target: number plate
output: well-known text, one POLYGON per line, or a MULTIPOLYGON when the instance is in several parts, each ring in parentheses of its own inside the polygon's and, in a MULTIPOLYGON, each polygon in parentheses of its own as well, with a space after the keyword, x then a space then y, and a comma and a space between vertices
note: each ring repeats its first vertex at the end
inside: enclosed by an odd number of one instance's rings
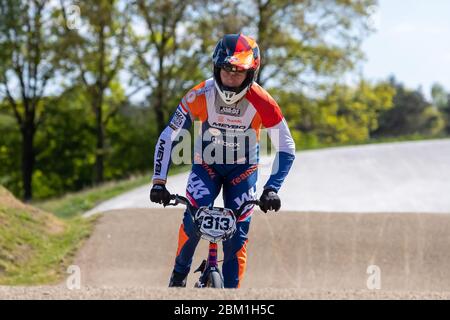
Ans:
POLYGON ((236 228, 236 221, 235 217, 233 213, 230 209, 222 208, 216 208, 200 207, 196 214, 195 219, 198 226, 199 226, 199 230, 203 238, 212 242, 218 242, 223 240, 231 236, 235 232, 236 228))

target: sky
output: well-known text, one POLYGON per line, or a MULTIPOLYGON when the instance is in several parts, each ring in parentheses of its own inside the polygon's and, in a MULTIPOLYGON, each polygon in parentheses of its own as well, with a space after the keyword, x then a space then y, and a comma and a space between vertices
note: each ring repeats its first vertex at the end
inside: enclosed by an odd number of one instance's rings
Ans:
POLYGON ((363 65, 363 73, 366 78, 377 80, 385 79, 391 74, 395 75, 396 79, 410 88, 415 89, 421 86, 425 95, 429 97, 432 84, 438 82, 450 92, 450 0, 379 0, 379 8, 373 18, 373 22, 378 31, 365 40, 362 48, 366 55, 367 60, 363 65))

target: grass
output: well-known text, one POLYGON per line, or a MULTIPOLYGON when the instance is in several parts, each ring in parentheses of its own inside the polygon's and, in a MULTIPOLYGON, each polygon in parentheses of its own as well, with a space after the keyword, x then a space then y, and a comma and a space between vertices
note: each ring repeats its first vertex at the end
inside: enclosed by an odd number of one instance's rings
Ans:
POLYGON ((97 187, 90 188, 79 192, 66 194, 65 196, 58 198, 35 202, 34 205, 46 211, 54 213, 58 217, 67 219, 79 215, 88 210, 94 207, 99 203, 132 189, 143 185, 149 181, 148 176, 141 176, 139 177, 134 177, 130 179, 116 182, 109 182, 97 187))
POLYGON ((71 264, 78 249, 89 236, 93 230, 96 218, 85 219, 80 217, 68 219, 60 219, 51 214, 21 203, 2 187, 0 185, 0 285, 31 285, 55 283, 61 280, 66 271, 67 267, 71 264))
MULTIPOLYGON (((70 218, 81 214, 91 209, 100 203, 111 198, 133 189, 148 184, 150 187, 150 175, 141 175, 125 180, 115 182, 111 182, 75 193, 71 193, 59 198, 35 202, 34 205, 46 211, 54 213, 57 216, 61 218, 70 218)), ((185 165, 186 166, 173 166, 170 171, 170 175, 172 175, 189 170, 189 166, 185 165)))

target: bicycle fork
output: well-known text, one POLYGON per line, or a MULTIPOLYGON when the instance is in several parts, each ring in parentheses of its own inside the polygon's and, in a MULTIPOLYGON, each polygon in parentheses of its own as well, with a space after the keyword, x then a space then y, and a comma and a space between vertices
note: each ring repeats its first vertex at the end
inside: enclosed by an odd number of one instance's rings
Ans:
POLYGON ((210 242, 209 245, 209 251, 207 260, 203 260, 199 268, 197 268, 194 272, 194 273, 198 272, 202 272, 199 280, 197 284, 199 286, 197 287, 202 287, 206 286, 208 280, 208 276, 210 272, 218 272, 220 275, 223 282, 223 277, 218 267, 217 252, 218 254, 218 245, 219 244, 210 242))

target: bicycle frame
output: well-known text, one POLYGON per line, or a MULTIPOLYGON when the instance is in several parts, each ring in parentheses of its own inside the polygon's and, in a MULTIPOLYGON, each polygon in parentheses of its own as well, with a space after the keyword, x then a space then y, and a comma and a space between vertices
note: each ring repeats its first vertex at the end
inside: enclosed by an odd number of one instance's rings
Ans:
POLYGON ((218 266, 217 254, 218 252, 218 244, 210 242, 209 245, 209 251, 208 255, 207 260, 203 260, 202 264, 193 273, 201 272, 199 279, 200 280, 196 283, 196 287, 202 288, 207 286, 208 282, 208 277, 209 273, 213 271, 218 272, 223 282, 223 277, 219 267, 218 266))

